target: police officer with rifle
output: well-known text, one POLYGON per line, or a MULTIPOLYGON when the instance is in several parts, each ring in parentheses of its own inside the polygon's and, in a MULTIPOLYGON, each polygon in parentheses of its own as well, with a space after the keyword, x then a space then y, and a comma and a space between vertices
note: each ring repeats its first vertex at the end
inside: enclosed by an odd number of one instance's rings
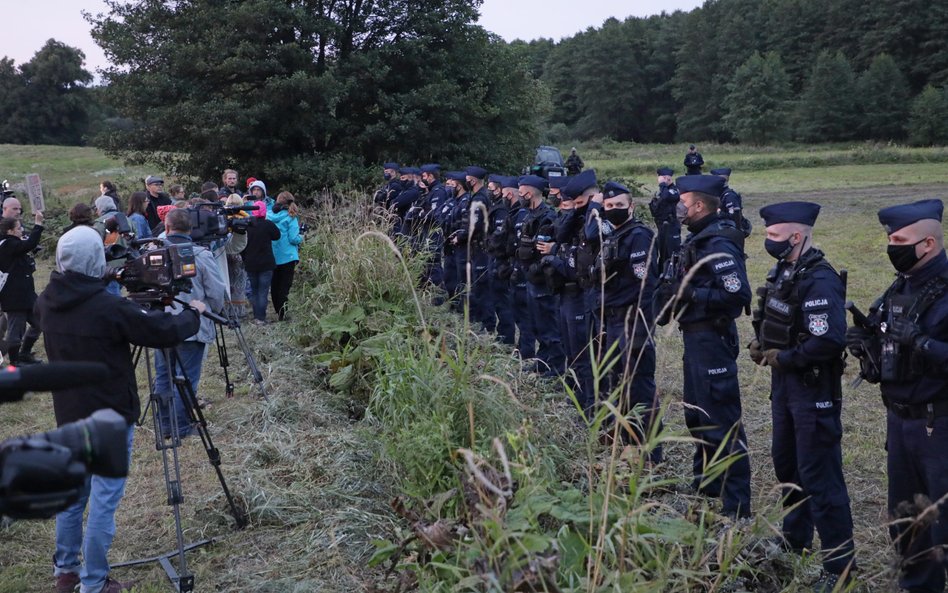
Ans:
POLYGON ((865 315, 848 303, 856 325, 846 331, 848 350, 861 361, 861 378, 879 384, 886 409, 886 446, 888 461, 888 509, 892 519, 890 534, 901 558, 899 588, 913 592, 944 591, 946 578, 945 547, 948 543, 948 522, 944 518, 948 493, 948 259, 945 254, 942 225, 943 204, 938 198, 881 209, 877 215, 888 236, 887 254, 897 273, 895 280, 865 315))

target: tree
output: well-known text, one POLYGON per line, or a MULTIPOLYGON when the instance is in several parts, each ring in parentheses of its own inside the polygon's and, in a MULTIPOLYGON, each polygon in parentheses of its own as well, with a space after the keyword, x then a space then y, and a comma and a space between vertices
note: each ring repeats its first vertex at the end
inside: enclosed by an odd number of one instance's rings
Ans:
POLYGON ((912 103, 907 129, 911 144, 928 146, 939 144, 948 144, 948 92, 944 89, 938 89, 928 84, 912 103))
POLYGON ((875 57, 870 66, 859 79, 857 86, 858 96, 862 112, 860 127, 862 137, 877 139, 899 139, 904 137, 904 124, 908 111, 909 93, 906 79, 899 70, 894 60, 890 55, 883 53, 875 57))
POLYGON ((536 103, 546 104, 541 90, 506 45, 472 24, 479 2, 426 0, 338 0, 248 0, 240 2, 142 0, 132 3, 109 0, 108 15, 89 16, 95 41, 102 46, 113 65, 105 73, 114 107, 137 124, 133 130, 112 130, 101 139, 107 149, 130 160, 156 162, 170 172, 211 177, 227 166, 250 172, 278 185, 304 190, 346 179, 362 180, 367 167, 391 159, 414 163, 435 158, 445 165, 479 164, 497 169, 519 167, 539 133, 536 103), (248 29, 237 24, 258 22, 266 14, 266 25, 248 29))
POLYGON ((788 104, 791 92, 789 78, 777 53, 769 52, 763 56, 758 52, 754 52, 737 70, 728 87, 729 92, 724 102, 725 112, 724 123, 733 135, 742 142, 761 145, 785 139, 789 132, 787 118, 788 104))
POLYGON ((846 57, 840 52, 823 51, 817 58, 807 82, 805 91, 798 106, 798 133, 801 139, 811 142, 826 142, 851 139, 858 124, 854 74, 846 57))
POLYGON ((18 143, 57 144, 75 145, 83 143, 88 124, 88 96, 86 86, 93 78, 82 66, 85 57, 82 51, 51 39, 31 59, 16 69, 10 59, 0 60, 0 133, 3 142, 18 143))

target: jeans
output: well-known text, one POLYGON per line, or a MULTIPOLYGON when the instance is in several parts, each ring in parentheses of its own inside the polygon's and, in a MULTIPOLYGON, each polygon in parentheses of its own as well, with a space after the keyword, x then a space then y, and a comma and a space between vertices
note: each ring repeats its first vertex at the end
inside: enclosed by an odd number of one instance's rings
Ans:
MULTIPOLYGON (((126 478, 107 478, 99 476, 92 476, 87 479, 79 500, 75 504, 56 516, 56 549, 54 555, 54 576, 69 573, 78 573, 81 581, 80 593, 98 593, 103 587, 110 570, 108 555, 115 533, 115 512, 124 493, 126 478), (84 533, 83 527, 83 515, 88 502, 89 512, 84 533), (78 560, 81 548, 84 565, 78 560)), ((130 426, 127 432, 127 444, 130 457, 135 427, 130 426)))
POLYGON ((247 274, 251 288, 251 293, 250 300, 253 311, 254 319, 264 321, 266 320, 266 313, 268 298, 273 277, 273 270, 258 272, 248 272, 247 274))
POLYGON ((20 352, 29 353, 41 334, 34 312, 30 311, 10 311, 6 313, 7 323, 6 341, 10 360, 14 363, 18 359, 20 352))
MULTIPOLYGON (((206 344, 196 341, 188 341, 178 345, 176 349, 180 360, 176 370, 177 374, 181 373, 182 368, 190 383, 196 399, 205 354, 206 344)), ((189 411, 197 402, 192 400, 186 407, 183 398, 190 398, 189 394, 176 389, 171 399, 178 430, 178 436, 182 438, 191 434, 193 430, 191 418, 189 411)), ((154 393, 161 395, 172 394, 172 380, 163 352, 159 350, 155 352, 155 378, 154 393)), ((159 406, 159 415, 162 427, 163 437, 171 434, 171 417, 167 406, 159 406)))

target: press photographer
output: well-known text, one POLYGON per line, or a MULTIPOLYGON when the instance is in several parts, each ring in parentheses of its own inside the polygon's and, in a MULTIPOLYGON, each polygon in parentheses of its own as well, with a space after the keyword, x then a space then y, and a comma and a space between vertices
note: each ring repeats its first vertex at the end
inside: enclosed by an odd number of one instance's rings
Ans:
MULTIPOLYGON (((36 301, 36 311, 39 327, 44 330, 46 354, 51 362, 98 361, 109 367, 109 376, 106 381, 53 392, 54 412, 58 426, 84 418, 99 410, 111 408, 121 415, 128 427, 120 437, 125 439, 125 450, 130 457, 134 423, 141 411, 130 344, 156 348, 169 347, 178 344, 200 328, 200 313, 206 309, 201 301, 191 302, 193 308, 176 315, 159 311, 147 311, 132 301, 107 293, 102 279, 106 271, 105 256, 100 235, 90 227, 80 226, 64 234, 58 242, 56 254, 57 269, 51 275, 49 284, 36 301)), ((94 476, 86 480, 78 502, 57 516, 54 567, 59 592, 70 592, 81 582, 83 591, 113 593, 125 589, 123 585, 109 578, 108 552, 115 532, 114 515, 124 492, 125 478, 94 476), (83 514, 90 499, 88 520, 83 530, 83 514), (85 565, 78 562, 81 549, 85 565)))
POLYGON ((24 238, 24 230, 19 218, 3 218, 0 223, 0 276, 6 275, 6 279, 0 279, 0 308, 7 314, 7 328, 3 350, 7 354, 10 364, 31 363, 37 362, 31 349, 39 337, 40 331, 34 318, 33 309, 36 297, 33 275, 35 264, 32 253, 39 243, 43 228, 44 218, 42 212, 35 212, 34 217, 34 226, 28 237, 24 238))
MULTIPOLYGON (((227 294, 227 283, 208 248, 194 243, 193 248, 196 272, 192 279, 190 291, 179 294, 177 299, 187 302, 202 302, 207 310, 217 313, 223 311, 227 294)), ((195 394, 197 394, 207 344, 215 343, 216 330, 214 321, 205 317, 200 319, 200 327, 177 345, 178 359, 184 373, 188 378, 195 394)), ((164 223, 167 241, 174 245, 191 243, 194 210, 174 209, 167 213, 164 223)), ((159 393, 171 393, 174 373, 171 373, 164 356, 156 352, 155 361, 156 378, 154 392, 159 393)), ((178 397, 172 398, 180 437, 188 436, 192 431, 191 421, 183 399, 186 394, 178 393, 178 397)), ((184 310, 180 304, 176 303, 166 309, 176 315, 182 314, 184 310)), ((171 426, 171 418, 162 418, 162 426, 171 426)), ((201 233, 206 237, 205 226, 201 233)))

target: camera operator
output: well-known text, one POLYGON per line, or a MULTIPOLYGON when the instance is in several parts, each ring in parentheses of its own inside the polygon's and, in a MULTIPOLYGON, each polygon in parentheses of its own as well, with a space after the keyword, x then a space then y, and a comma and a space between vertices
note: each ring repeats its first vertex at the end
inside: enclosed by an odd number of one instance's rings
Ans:
POLYGON ((40 334, 33 313, 36 296, 33 275, 36 267, 31 253, 38 245, 43 229, 44 218, 42 212, 35 212, 34 217, 34 226, 29 236, 24 241, 22 224, 19 219, 7 218, 0 219, 0 270, 8 274, 6 282, 0 291, 0 306, 7 316, 7 329, 5 339, 5 350, 11 364, 24 364, 37 362, 32 353, 32 348, 40 334))
MULTIPOLYGON (((91 361, 104 363, 110 370, 108 381, 53 392, 53 402, 57 425, 61 426, 88 416, 97 410, 111 408, 120 414, 128 425, 127 448, 130 455, 133 435, 132 424, 141 413, 130 343, 148 347, 171 347, 199 329, 199 313, 205 309, 202 302, 191 303, 195 310, 176 315, 163 312, 149 312, 132 302, 106 292, 102 279, 107 269, 100 235, 92 228, 79 226, 63 235, 58 242, 56 256, 57 269, 51 275, 49 284, 36 301, 36 313, 40 327, 45 331, 45 348, 49 360, 55 362, 91 361)), ((123 590, 123 585, 109 578, 108 552, 114 535, 114 514, 124 492, 125 479, 94 476, 87 480, 82 496, 76 504, 57 516, 54 564, 57 592, 72 592, 81 581, 81 591, 111 593, 123 590), (83 514, 90 499, 88 519, 83 530, 83 514), (80 549, 85 563, 82 567, 79 561, 80 549)))
MULTIPOLYGON (((202 317, 200 328, 176 348, 181 367, 176 373, 171 373, 164 356, 157 352, 155 358, 155 393, 165 393, 172 391, 173 377, 183 370, 188 378, 196 397, 207 344, 215 343, 216 329, 213 321, 202 317)), ((223 311, 227 294, 227 283, 208 248, 195 244, 193 248, 195 257, 196 273, 189 293, 179 295, 180 300, 187 302, 202 301, 208 310, 219 313, 223 311)), ((170 243, 191 243, 191 215, 186 209, 172 209, 165 216, 165 234, 170 243)), ((172 398, 180 437, 188 436, 192 430, 191 421, 184 403, 185 394, 172 398)), ((176 304, 168 309, 176 314, 182 313, 182 307, 176 304)), ((162 418, 162 425, 170 427, 170 418, 162 418)))

